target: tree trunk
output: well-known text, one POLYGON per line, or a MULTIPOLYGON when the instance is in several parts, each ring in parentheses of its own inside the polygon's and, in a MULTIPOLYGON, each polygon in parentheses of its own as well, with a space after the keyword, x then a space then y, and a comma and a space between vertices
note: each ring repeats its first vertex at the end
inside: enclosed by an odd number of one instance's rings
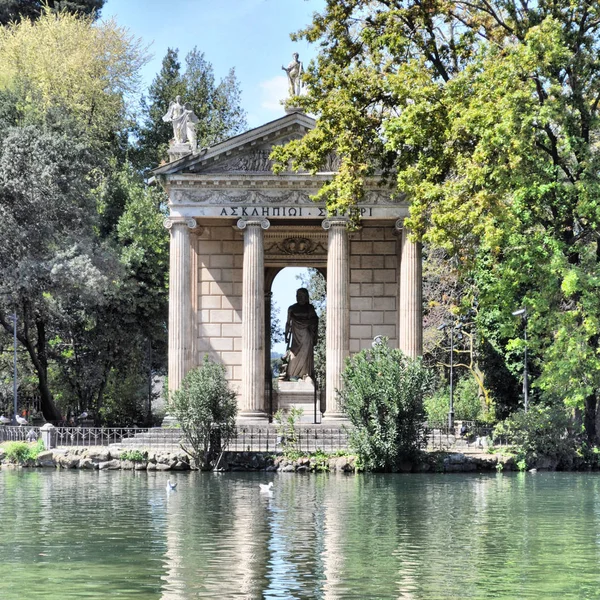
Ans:
POLYGON ((597 441, 596 416, 597 410, 597 402, 598 402, 596 394, 592 394, 585 399, 584 426, 588 441, 592 445, 596 445, 597 441))

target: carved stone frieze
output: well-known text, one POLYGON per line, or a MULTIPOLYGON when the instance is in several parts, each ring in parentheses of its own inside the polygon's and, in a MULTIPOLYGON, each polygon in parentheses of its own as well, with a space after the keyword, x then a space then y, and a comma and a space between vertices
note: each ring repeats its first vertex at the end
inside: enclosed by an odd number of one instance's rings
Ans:
POLYGON ((270 256, 306 257, 315 255, 326 256, 327 252, 327 239, 326 235, 322 230, 293 226, 288 226, 280 229, 275 228, 265 233, 265 253, 270 256))
MULTIPOLYGON (((203 189, 195 187, 172 188, 170 195, 172 203, 198 203, 212 205, 263 205, 276 204, 299 205, 305 204, 310 205, 314 204, 311 198, 311 190, 285 190, 277 189, 260 191, 253 189, 248 190, 240 189, 203 189)), ((378 190, 368 190, 365 195, 364 205, 396 205, 402 202, 402 199, 391 199, 389 192, 378 190)))
POLYGON ((288 255, 309 255, 319 252, 326 253, 326 248, 323 243, 306 237, 290 237, 281 241, 272 243, 267 249, 267 251, 273 251, 288 255))
POLYGON ((190 189, 180 190, 176 189, 171 192, 171 198, 173 202, 190 202, 217 205, 253 205, 286 204, 294 205, 305 204, 314 204, 310 199, 310 193, 298 190, 286 191, 277 190, 269 191, 263 191, 251 190, 247 191, 237 190, 210 190, 190 189))

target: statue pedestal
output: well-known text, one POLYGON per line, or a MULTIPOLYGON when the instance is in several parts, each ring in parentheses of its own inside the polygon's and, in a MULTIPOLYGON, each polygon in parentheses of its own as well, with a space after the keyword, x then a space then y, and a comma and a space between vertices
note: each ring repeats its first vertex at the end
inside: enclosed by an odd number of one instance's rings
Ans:
MULTIPOLYGON (((314 423, 314 409, 315 389, 312 380, 308 379, 307 380, 289 381, 279 381, 277 393, 277 408, 287 413, 292 407, 298 408, 303 410, 303 414, 297 421, 304 423, 314 423)), ((317 397, 317 421, 321 422, 321 415, 319 401, 317 397)))
POLYGON ((193 152, 191 146, 188 142, 180 143, 172 142, 168 150, 169 158, 171 162, 178 160, 183 157, 188 155, 193 152))

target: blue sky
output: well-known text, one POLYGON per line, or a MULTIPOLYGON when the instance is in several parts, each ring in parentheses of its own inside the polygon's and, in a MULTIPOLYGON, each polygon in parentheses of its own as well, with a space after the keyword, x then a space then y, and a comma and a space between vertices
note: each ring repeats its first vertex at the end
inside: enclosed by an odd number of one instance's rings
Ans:
MULTIPOLYGON (((178 49, 180 61, 195 46, 204 53, 207 60, 212 63, 217 81, 226 75, 231 67, 235 68, 242 92, 242 104, 246 111, 249 129, 285 115, 281 102, 287 95, 287 78, 280 66, 289 64, 293 52, 298 52, 305 65, 316 55, 317 49, 303 41, 292 42, 289 35, 309 24, 313 13, 324 8, 325 0, 190 0, 171 2, 161 0, 107 0, 101 12, 102 19, 114 18, 117 23, 126 28, 146 46, 152 58, 142 71, 142 90, 146 90, 160 69, 161 63, 169 47, 178 49)), ((273 297, 280 310, 280 321, 284 324, 287 307, 295 302, 295 291, 301 285, 295 277, 304 269, 288 268, 278 274, 273 284, 273 297)), ((280 344, 274 349, 281 352, 285 350, 284 344, 280 344)))
POLYGON ((292 42, 289 35, 310 23, 313 13, 322 9, 326 0, 178 0, 172 3, 161 0, 107 0, 101 12, 102 19, 114 18, 118 24, 127 28, 147 46, 153 57, 142 71, 143 87, 147 88, 158 71, 168 48, 178 48, 181 61, 194 46, 204 53, 207 60, 212 63, 217 80, 226 75, 233 66, 242 89, 242 103, 247 112, 248 125, 251 129, 284 115, 283 107, 278 102, 287 95, 287 79, 280 66, 289 64, 293 52, 298 52, 305 65, 316 55, 317 49, 303 41, 292 42))

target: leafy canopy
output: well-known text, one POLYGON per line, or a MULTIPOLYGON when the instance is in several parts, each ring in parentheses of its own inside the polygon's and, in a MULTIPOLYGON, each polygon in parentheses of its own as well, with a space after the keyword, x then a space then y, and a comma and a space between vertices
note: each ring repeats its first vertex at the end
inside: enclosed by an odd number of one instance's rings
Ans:
POLYGON ((600 3, 589 0, 564 0, 529 2, 513 0, 349 0, 342 2, 331 0, 299 36, 320 45, 320 54, 307 70, 308 95, 297 100, 306 111, 319 115, 316 128, 300 139, 272 152, 279 166, 316 170, 331 151, 341 157, 341 170, 317 195, 330 209, 354 214, 371 176, 380 174, 395 194, 410 201, 410 217, 405 221, 415 237, 446 249, 474 284, 473 296, 477 301, 479 335, 491 343, 513 370, 524 347, 512 311, 523 304, 529 308, 528 334, 536 385, 543 395, 586 410, 588 434, 595 437, 594 420, 600 386, 600 316, 599 173, 600 35, 600 3))
POLYGON ((109 139, 121 125, 126 115, 126 101, 137 89, 139 71, 148 58, 139 41, 112 20, 94 23, 92 17, 80 16, 66 12, 54 13, 47 9, 37 21, 24 20, 0 28, 0 89, 13 90, 18 96, 18 110, 26 118, 45 123, 51 118, 61 120, 60 111, 65 111, 73 120, 67 128, 87 133, 90 138, 109 139))

